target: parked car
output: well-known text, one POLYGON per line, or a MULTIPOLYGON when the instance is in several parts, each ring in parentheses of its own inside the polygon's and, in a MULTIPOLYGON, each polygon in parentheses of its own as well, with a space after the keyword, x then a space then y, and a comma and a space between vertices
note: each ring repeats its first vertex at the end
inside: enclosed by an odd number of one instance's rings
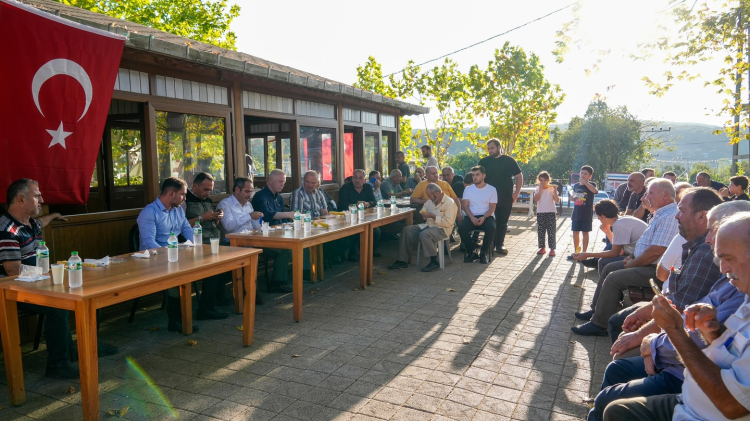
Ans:
POLYGON ((600 191, 595 195, 594 200, 594 204, 595 204, 602 200, 606 199, 610 199, 610 197, 606 192, 600 191))

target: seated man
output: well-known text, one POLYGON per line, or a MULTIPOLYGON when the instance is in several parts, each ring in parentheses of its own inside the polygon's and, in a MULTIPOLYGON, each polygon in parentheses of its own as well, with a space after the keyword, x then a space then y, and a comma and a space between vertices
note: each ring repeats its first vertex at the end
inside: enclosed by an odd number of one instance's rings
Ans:
MULTIPOLYGON (((586 252, 575 254, 574 258, 580 262, 589 258, 598 258, 599 272, 601 274, 605 266, 610 263, 624 259, 626 256, 634 253, 636 243, 646 229, 648 225, 640 219, 627 215, 619 217, 617 204, 614 200, 606 199, 600 201, 594 205, 594 211, 601 224, 600 228, 609 239, 612 244, 612 248, 603 252, 591 253, 586 252)), ((591 310, 589 315, 593 315, 593 310, 591 310)))
MULTIPOLYGON (((633 334, 625 334, 634 337, 632 341, 623 340, 613 346, 612 353, 624 352, 628 346, 633 346, 641 354, 629 358, 619 359, 610 363, 606 369, 601 391, 595 399, 593 408, 589 415, 589 421, 602 419, 602 413, 608 404, 615 400, 640 396, 642 397, 667 393, 679 393, 684 379, 683 372, 684 366, 664 331, 659 329, 655 322, 651 321, 633 334)), ((696 302, 709 304, 717 308, 719 321, 723 322, 744 303, 745 296, 734 287, 726 276, 721 276, 708 293, 696 302)), ((737 213, 750 211, 750 202, 739 204, 722 204, 711 209, 708 213, 708 222, 709 232, 705 239, 706 244, 713 247, 721 221, 737 213)), ((701 349, 707 346, 698 332, 690 332, 691 337, 701 349)), ((650 305, 642 311, 647 314, 643 320, 650 320, 653 306, 650 305)))
MULTIPOLYGON (((278 225, 283 223, 291 221, 294 216, 294 211, 284 211, 284 202, 281 192, 283 190, 286 180, 286 173, 280 169, 274 169, 269 174, 265 187, 255 194, 252 198, 252 208, 262 213, 264 222, 269 222, 270 226, 278 225)), ((268 293, 274 293, 279 292, 288 293, 292 292, 292 288, 289 284, 289 278, 287 275, 288 267, 291 260, 291 251, 287 249, 264 249, 264 253, 274 256, 274 263, 273 278, 268 287, 268 293)))
MULTIPOLYGON (((0 278, 5 276, 14 277, 20 274, 21 265, 35 266, 38 241, 42 240, 42 228, 54 220, 67 220, 57 213, 42 216, 37 219, 32 217, 42 211, 43 202, 37 181, 23 178, 13 182, 8 188, 6 198, 7 212, 0 217, 0 278)), ((79 369, 71 364, 68 358, 69 345, 72 340, 69 325, 69 311, 61 309, 19 302, 16 306, 45 316, 44 331, 47 347, 47 363, 45 373, 47 377, 63 379, 75 379, 79 377, 79 369)), ((104 356, 100 350, 99 355, 104 356)))
POLYGON ((420 205, 426 203, 429 198, 426 193, 426 186, 430 183, 434 183, 441 187, 441 190, 451 198, 456 203, 458 211, 456 215, 457 221, 460 223, 463 219, 462 213, 460 212, 462 208, 461 200, 456 195, 451 186, 446 181, 439 180, 438 169, 434 166, 427 166, 425 174, 426 179, 422 181, 415 187, 410 199, 410 203, 420 205))
POLYGON ((717 191, 717 192, 722 190, 727 186, 720 182, 714 181, 711 179, 711 175, 706 172, 699 172, 696 176, 696 181, 692 186, 699 187, 708 187, 713 189, 717 191))
POLYGON ((625 214, 628 215, 633 216, 645 222, 648 220, 650 213, 646 207, 642 202, 642 198, 646 195, 647 189, 645 184, 646 180, 646 176, 641 172, 634 172, 629 175, 627 182, 628 189, 631 193, 625 214))
POLYGON ((399 259, 387 268, 392 269, 408 268, 407 262, 414 242, 419 240, 425 257, 430 257, 430 262, 421 271, 430 272, 440 269, 440 265, 437 259, 436 247, 439 241, 447 238, 452 231, 457 209, 454 202, 444 194, 437 184, 431 183, 425 188, 431 200, 425 203, 423 216, 428 223, 417 225, 407 225, 402 229, 399 247, 399 259))
POLYGON ((375 196, 376 202, 385 199, 383 196, 380 188, 381 184, 381 180, 380 172, 374 170, 369 173, 366 183, 372 187, 374 196, 375 196))
MULTIPOLYGON (((724 323, 719 322, 717 309, 713 306, 703 303, 692 305, 682 313, 673 307, 665 296, 656 296, 653 301, 653 318, 664 331, 685 365, 682 395, 666 394, 617 400, 608 405, 604 412, 604 420, 646 419, 659 420, 705 420, 750 419, 750 385, 748 381, 750 356, 750 347, 746 346, 750 331, 750 304, 747 298, 735 313, 728 317, 724 323), (711 345, 702 350, 694 341, 689 333, 696 330, 711 345)), ((746 238, 750 230, 750 213, 742 212, 722 222, 715 239, 715 254, 720 260, 721 272, 726 274, 732 284, 744 295, 750 294, 750 249, 746 238)))
POLYGON ((489 263, 489 253, 494 238, 496 226, 494 216, 495 209, 497 205, 497 192, 495 188, 485 182, 486 172, 483 166, 476 166, 472 168, 474 184, 465 189, 462 201, 464 210, 468 216, 460 223, 458 231, 465 248, 466 254, 464 261, 470 263, 479 259, 480 263, 485 264, 489 263), (474 229, 484 231, 484 238, 480 257, 475 252, 475 244, 471 238, 471 233, 474 229))
MULTIPOLYGON (((376 206, 376 200, 373 191, 372 186, 365 182, 365 172, 361 169, 355 169, 352 178, 352 183, 345 184, 339 191, 339 204, 338 202, 339 211, 347 211, 350 205, 356 205, 360 202, 363 202, 365 208, 370 208, 376 206)), ((354 262, 359 262, 359 233, 350 237, 349 250, 349 261, 354 262)), ((378 253, 381 232, 380 228, 373 229, 373 257, 380 257, 380 253, 378 253)))
MULTIPOLYGON (((196 222, 200 223, 202 230, 202 244, 210 244, 210 238, 220 238, 221 234, 218 225, 224 213, 220 209, 214 210, 210 195, 214 188, 214 178, 210 173, 200 172, 195 177, 191 189, 187 191, 186 199, 181 206, 190 225, 194 226, 196 222)), ((196 316, 197 320, 216 319, 224 319, 228 317, 228 313, 216 311, 214 307, 218 298, 221 298, 221 305, 231 304, 224 299, 226 284, 232 281, 231 271, 221 274, 202 279, 202 291, 196 316)), ((193 237, 191 236, 185 239, 193 241, 193 237)))
POLYGON ((294 211, 298 210, 303 214, 310 212, 312 218, 316 218, 328 215, 328 206, 325 195, 320 189, 320 175, 315 171, 307 171, 303 177, 303 186, 293 192, 290 199, 290 209, 294 211))
POLYGON ((380 186, 382 193, 384 199, 390 199, 391 196, 394 196, 398 198, 408 196, 412 193, 412 189, 402 189, 401 185, 402 175, 400 170, 395 169, 390 172, 390 177, 382 182, 380 186))
MULTIPOLYGON (((160 194, 155 201, 144 207, 137 219, 140 238, 140 250, 155 249, 166 246, 171 233, 180 234, 187 239, 192 239, 193 231, 181 207, 187 193, 187 185, 185 181, 179 178, 169 177, 162 182, 160 194)), ((182 332, 182 320, 179 288, 169 288, 168 293, 167 307, 168 323, 168 330, 174 332, 182 332)), ((197 333, 198 327, 193 325, 193 331, 197 333)))
POLYGON ((650 183, 645 197, 654 213, 650 223, 636 244, 633 254, 627 256, 623 261, 617 261, 607 264, 601 273, 591 305, 592 312, 580 313, 576 316, 583 320, 591 316, 590 321, 580 326, 570 328, 574 333, 589 336, 594 335, 606 337, 609 318, 619 310, 619 303, 622 298, 622 291, 631 286, 650 287, 649 279, 654 278, 656 273, 656 263, 678 231, 678 224, 675 218, 677 211, 674 188, 670 181, 665 179, 659 179, 650 183))
POLYGON ((406 188, 414 190, 418 184, 424 180, 425 174, 425 170, 421 167, 417 167, 414 172, 413 177, 407 178, 406 183, 406 188))

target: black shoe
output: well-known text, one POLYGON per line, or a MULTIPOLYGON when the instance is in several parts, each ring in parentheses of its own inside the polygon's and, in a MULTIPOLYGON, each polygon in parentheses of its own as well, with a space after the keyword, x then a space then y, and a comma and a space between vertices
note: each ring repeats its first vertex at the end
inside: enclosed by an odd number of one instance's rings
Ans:
POLYGON ((451 234, 449 238, 449 242, 451 243, 455 243, 456 242, 456 238, 454 234, 451 234))
POLYGON ((598 258, 592 258, 581 261, 580 263, 584 266, 588 268, 598 268, 598 258))
POLYGON ((98 344, 97 342, 97 348, 98 356, 101 357, 105 357, 114 355, 118 353, 119 353, 119 348, 116 346, 103 343, 99 342, 98 344))
POLYGON ((506 234, 511 232, 512 231, 508 228, 507 230, 506 228, 506 234))
MULTIPOLYGON (((169 321, 168 324, 168 331, 182 333, 183 329, 182 324, 181 322, 175 322, 169 321)), ((199 331, 199 329, 197 325, 193 325, 193 333, 195 333, 199 331)))
POLYGON ((220 306, 229 306, 234 304, 234 303, 233 299, 229 297, 226 297, 222 299, 216 299, 215 301, 215 305, 220 306))
POLYGON ((382 255, 378 252, 373 252, 373 257, 381 257, 382 255))
POLYGON ((575 315, 576 319, 587 321, 590 321, 593 316, 595 312, 594 310, 588 310, 590 311, 582 312, 576 312, 575 315))
POLYGON ((293 292, 293 291, 292 287, 279 283, 273 283, 269 285, 269 288, 267 292, 272 293, 289 293, 293 292))
POLYGON ((572 255, 567 256, 567 260, 569 261, 573 261, 575 260, 574 255, 575 254, 570 254, 572 255))
POLYGON ((586 336, 608 336, 608 329, 597 326, 590 321, 582 325, 576 327, 572 327, 571 330, 575 333, 579 335, 586 336))
POLYGON ((388 269, 404 269, 408 268, 408 264, 404 262, 400 261, 397 261, 392 264, 388 266, 388 269))
POLYGON ((424 272, 432 272, 440 269, 440 265, 439 262, 435 261, 431 261, 429 264, 421 269, 424 272))
POLYGON ((67 364, 60 366, 56 367, 52 367, 48 366, 45 372, 45 376, 49 378, 62 379, 76 379, 80 378, 79 367, 67 364))
POLYGON ((495 249, 495 252, 502 255, 507 255, 509 250, 501 246, 495 249))
POLYGON ((229 313, 219 312, 214 310, 202 311, 200 309, 197 311, 196 318, 198 320, 212 320, 225 319, 229 317, 229 313))
POLYGON ((473 251, 465 256, 464 261, 466 263, 471 263, 479 259, 479 257, 476 252, 473 251))
POLYGON ((489 260, 488 257, 487 253, 481 253, 480 256, 479 260, 480 264, 487 264, 489 260))

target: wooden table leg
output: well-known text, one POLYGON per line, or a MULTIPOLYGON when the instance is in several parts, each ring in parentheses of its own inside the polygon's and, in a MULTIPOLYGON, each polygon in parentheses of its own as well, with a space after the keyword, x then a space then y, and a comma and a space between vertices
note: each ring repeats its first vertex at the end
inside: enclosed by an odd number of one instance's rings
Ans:
POLYGON ((0 301, 4 304, 0 310, 0 335, 2 338, 2 344, 7 380, 9 391, 9 397, 11 405, 20 405, 26 401, 23 374, 22 360, 17 309, 17 303, 6 298, 7 290, 0 290, 0 301))
POLYGON ((79 365, 81 385, 81 396, 84 420, 99 420, 98 371, 97 331, 96 308, 91 300, 75 301, 75 308, 76 328, 79 358, 79 365))
MULTIPOLYGON (((236 314, 241 314, 243 311, 244 294, 243 283, 243 269, 238 269, 233 271, 232 275, 233 279, 233 286, 234 308, 236 314)), ((256 265, 255 269, 257 273, 257 257, 255 257, 256 265)), ((244 269, 247 271, 247 268, 244 269)))
POLYGON ((316 283, 318 279, 318 246, 309 246, 310 270, 310 279, 312 283, 316 283))
POLYGON ((192 319, 192 282, 180 285, 180 297, 182 318, 183 334, 193 334, 192 319))
POLYGON ((300 243, 294 245, 292 252, 292 258, 293 274, 292 278, 293 298, 293 314, 294 320, 298 322, 301 321, 302 313, 303 291, 303 249, 300 243))
POLYGON ((408 213, 405 220, 406 221, 406 225, 413 225, 414 219, 414 212, 408 212, 408 213))
POLYGON ((368 262, 372 257, 372 251, 370 237, 370 232, 371 230, 368 224, 360 235, 360 287, 364 289, 372 282, 368 278, 372 276, 371 272, 368 274, 369 263, 368 262))
POLYGON ((243 346, 249 346, 252 344, 254 336, 255 302, 257 291, 257 277, 258 255, 251 255, 249 265, 245 267, 244 286, 247 293, 244 297, 243 305, 244 309, 243 318, 243 346))
POLYGON ((369 230, 368 236, 369 252, 367 258, 367 284, 368 286, 373 283, 374 259, 374 228, 369 226, 368 232, 369 230))
POLYGON ((317 263, 317 267, 318 277, 317 279, 322 281, 324 278, 324 251, 323 244, 321 244, 315 247, 319 248, 318 249, 317 257, 318 257, 317 263))

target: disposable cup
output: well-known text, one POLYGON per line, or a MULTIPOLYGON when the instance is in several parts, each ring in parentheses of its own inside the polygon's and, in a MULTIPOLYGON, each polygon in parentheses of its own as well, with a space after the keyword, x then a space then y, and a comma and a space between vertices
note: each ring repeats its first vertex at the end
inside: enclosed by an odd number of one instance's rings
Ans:
POLYGON ((51 266, 50 264, 52 274, 53 284, 60 285, 58 284, 63 284, 64 280, 64 269, 65 265, 61 264, 52 264, 51 266))
POLYGON ((219 252, 219 238, 211 238, 210 241, 211 249, 211 253, 214 254, 218 254, 219 252))

